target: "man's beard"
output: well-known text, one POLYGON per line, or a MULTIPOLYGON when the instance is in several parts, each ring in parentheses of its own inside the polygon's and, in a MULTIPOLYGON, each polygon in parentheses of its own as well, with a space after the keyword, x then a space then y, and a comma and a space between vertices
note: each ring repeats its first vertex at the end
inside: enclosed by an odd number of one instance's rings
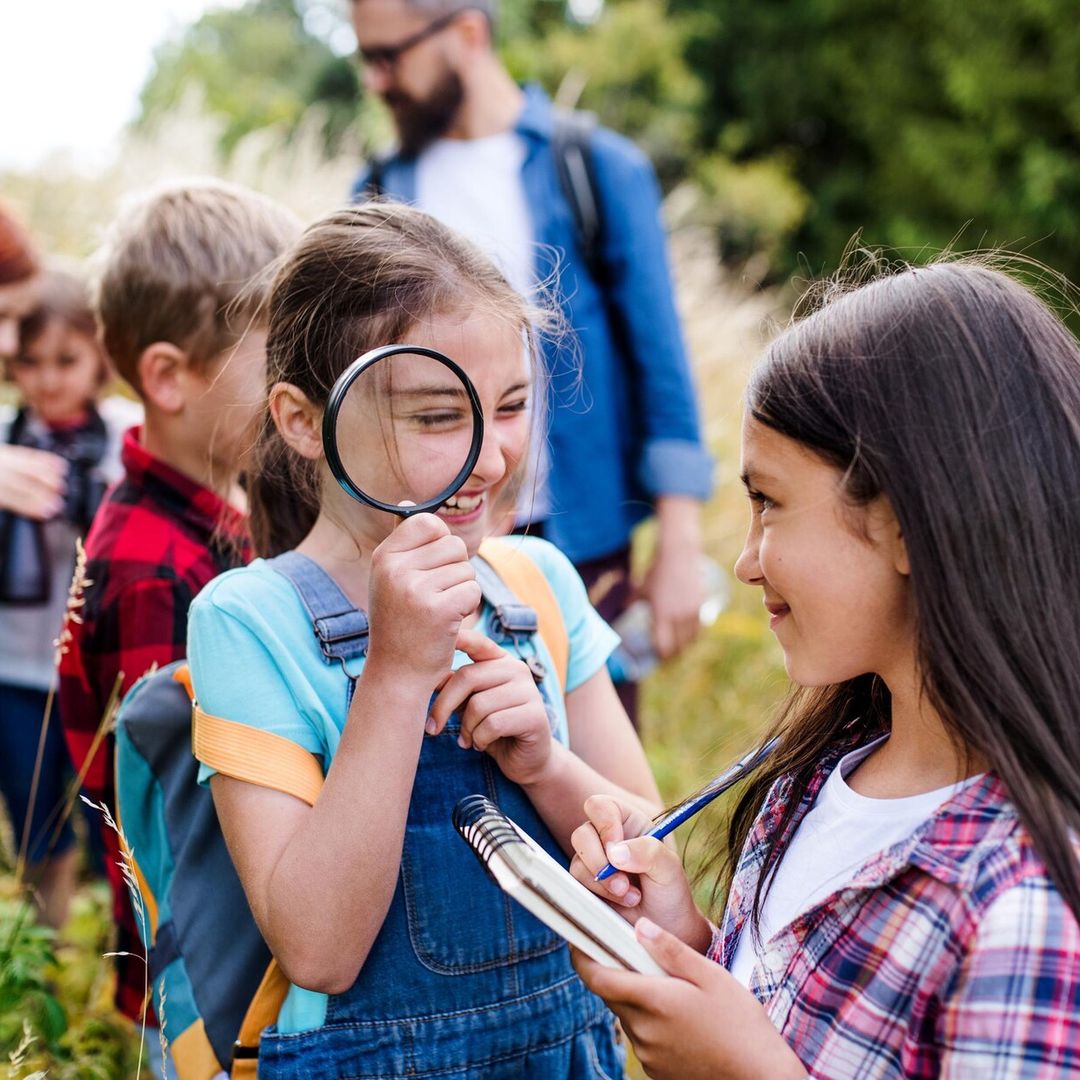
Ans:
POLYGON ((445 134, 450 127, 464 99, 464 90, 461 78, 456 72, 448 70, 424 99, 418 100, 396 90, 390 90, 384 96, 384 100, 392 112, 398 134, 402 153, 407 156, 416 156, 431 143, 445 134))

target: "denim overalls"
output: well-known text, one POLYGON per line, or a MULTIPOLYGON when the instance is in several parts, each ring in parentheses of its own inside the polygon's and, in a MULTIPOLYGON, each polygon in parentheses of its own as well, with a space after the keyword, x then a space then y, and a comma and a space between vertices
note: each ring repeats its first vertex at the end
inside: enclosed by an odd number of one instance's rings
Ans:
MULTIPOLYGON (((329 997, 324 1027, 300 1034, 280 1034, 271 1026, 262 1037, 259 1059, 259 1080, 417 1077, 506 1080, 616 1080, 622 1076, 622 1055, 615 1041, 611 1015, 575 976, 564 941, 494 885, 469 846, 455 832, 450 821, 454 804, 465 795, 480 792, 493 800, 565 866, 568 862, 523 791, 505 778, 489 755, 457 746, 460 723, 456 714, 438 736, 424 736, 409 811, 399 875, 389 912, 357 980, 347 992, 329 997)), ((367 645, 367 616, 353 608, 330 577, 306 557, 292 552, 272 562, 300 591, 327 664, 362 655, 367 645)), ((534 656, 535 613, 515 599, 486 563, 473 560, 487 603, 497 614, 485 615, 487 632, 495 641, 514 643, 524 655, 534 656)), ((347 707, 354 683, 342 672, 342 702, 347 707)))

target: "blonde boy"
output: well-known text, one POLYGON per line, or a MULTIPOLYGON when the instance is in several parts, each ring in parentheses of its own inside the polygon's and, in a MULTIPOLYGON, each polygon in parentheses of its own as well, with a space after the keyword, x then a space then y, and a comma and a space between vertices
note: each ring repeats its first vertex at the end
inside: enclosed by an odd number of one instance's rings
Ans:
MULTIPOLYGON (((124 691, 153 664, 163 665, 184 656, 187 609, 192 599, 213 576, 248 559, 244 495, 237 478, 265 397, 265 305, 269 266, 299 233, 299 223, 288 211, 252 191, 208 180, 157 191, 127 208, 112 226, 101 252, 96 303, 104 344, 117 370, 144 403, 145 423, 126 433, 122 449, 123 479, 107 494, 87 537, 85 605, 61 664, 60 701, 62 724, 75 767, 85 771, 84 787, 92 798, 114 808, 112 739, 96 737, 111 698, 124 691)), ((104 829, 119 941, 117 1005, 124 1014, 138 1021, 145 1005, 145 969, 130 902, 117 866, 117 836, 104 829)))

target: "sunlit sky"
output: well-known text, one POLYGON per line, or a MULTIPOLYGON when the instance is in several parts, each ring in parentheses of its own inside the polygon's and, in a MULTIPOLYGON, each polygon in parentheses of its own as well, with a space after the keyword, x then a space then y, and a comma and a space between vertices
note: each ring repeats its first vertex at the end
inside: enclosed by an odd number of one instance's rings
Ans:
POLYGON ((0 168, 30 167, 55 150, 67 150, 78 160, 88 163, 107 159, 124 124, 135 116, 138 93, 150 69, 154 47, 166 36, 196 19, 207 7, 238 6, 237 0, 0 0, 0 168))

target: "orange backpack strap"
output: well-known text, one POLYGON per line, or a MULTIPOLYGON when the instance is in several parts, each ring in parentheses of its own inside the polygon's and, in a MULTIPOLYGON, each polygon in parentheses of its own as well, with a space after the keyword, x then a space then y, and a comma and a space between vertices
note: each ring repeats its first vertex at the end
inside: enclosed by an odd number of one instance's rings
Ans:
POLYGON ((276 1020, 290 986, 289 981, 279 967, 275 959, 271 961, 245 1015, 235 1044, 229 1075, 232 1080, 255 1080, 258 1070, 258 1049, 262 1031, 276 1020))
MULTIPOLYGON (((324 782, 321 766, 315 756, 283 737, 209 714, 195 702, 189 669, 183 665, 173 677, 185 686, 193 700, 192 740, 195 757, 224 775, 280 790, 313 805, 324 782)), ((276 1020, 291 984, 272 958, 247 1009, 234 1046, 228 1075, 234 1080, 255 1080, 258 1068, 258 1049, 262 1031, 276 1020)))
POLYGON ((490 538, 481 543, 478 553, 495 571, 506 586, 522 603, 531 606, 537 613, 539 633, 553 661, 560 686, 565 692, 569 658, 569 639, 561 608, 548 580, 536 563, 518 547, 502 539, 490 538))
POLYGON ((250 783, 285 792, 313 806, 324 780, 320 762, 313 754, 282 736, 207 713, 196 703, 193 707, 193 749, 195 757, 221 774, 250 783))

